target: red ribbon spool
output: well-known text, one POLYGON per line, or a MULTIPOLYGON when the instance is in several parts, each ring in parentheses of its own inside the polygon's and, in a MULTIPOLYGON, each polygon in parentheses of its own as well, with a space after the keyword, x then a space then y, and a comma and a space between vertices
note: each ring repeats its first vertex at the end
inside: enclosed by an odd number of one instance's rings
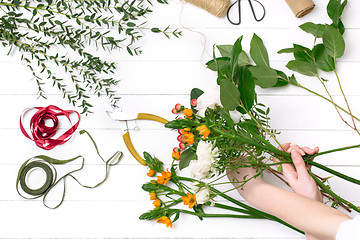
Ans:
POLYGON ((23 134, 28 138, 34 141, 38 147, 46 150, 50 150, 59 145, 63 144, 68 141, 76 130, 79 124, 80 120, 80 115, 77 111, 71 110, 63 110, 53 105, 46 107, 37 107, 25 109, 22 114, 20 118, 20 128, 23 134), (58 116, 63 115, 67 117, 71 124, 70 113, 77 113, 78 121, 69 129, 59 137, 55 139, 51 138, 56 134, 59 124, 58 116), (27 132, 22 124, 25 113, 32 109, 36 109, 38 110, 33 116, 30 121, 30 125, 31 137, 27 132), (52 126, 46 125, 44 121, 49 120, 54 124, 52 126))

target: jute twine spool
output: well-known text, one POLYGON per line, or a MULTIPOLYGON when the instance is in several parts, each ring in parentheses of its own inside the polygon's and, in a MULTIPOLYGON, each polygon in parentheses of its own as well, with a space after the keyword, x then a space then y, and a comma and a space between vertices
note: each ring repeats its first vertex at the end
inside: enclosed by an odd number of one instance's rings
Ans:
POLYGON ((312 0, 285 0, 295 15, 296 17, 300 18, 312 11, 315 6, 315 5, 312 0))
POLYGON ((203 9, 217 17, 223 17, 226 13, 231 4, 230 0, 185 0, 185 1, 203 9))

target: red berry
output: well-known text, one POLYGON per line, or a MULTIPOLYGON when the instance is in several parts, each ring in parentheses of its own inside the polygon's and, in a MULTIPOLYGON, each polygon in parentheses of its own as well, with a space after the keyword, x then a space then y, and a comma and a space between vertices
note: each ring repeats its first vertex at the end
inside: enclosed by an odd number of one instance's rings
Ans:
POLYGON ((181 135, 180 134, 177 138, 178 141, 181 142, 183 141, 183 136, 181 135))
POLYGON ((180 143, 179 144, 179 148, 181 149, 185 149, 186 145, 186 144, 182 142, 180 143))

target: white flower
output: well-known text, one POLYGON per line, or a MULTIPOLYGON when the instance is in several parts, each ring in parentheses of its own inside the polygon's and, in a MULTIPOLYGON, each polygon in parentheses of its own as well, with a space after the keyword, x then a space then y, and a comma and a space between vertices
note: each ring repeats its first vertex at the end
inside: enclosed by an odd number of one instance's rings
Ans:
POLYGON ((206 109, 208 108, 215 109, 217 105, 218 106, 222 107, 220 99, 220 87, 219 85, 215 85, 217 86, 215 87, 209 91, 204 92, 197 100, 197 104, 196 109, 197 110, 199 115, 204 117, 206 109))
POLYGON ((207 178, 211 175, 211 172, 212 166, 218 156, 218 149, 217 147, 213 148, 214 147, 212 143, 204 141, 200 141, 198 144, 196 152, 197 158, 197 160, 194 160, 190 161, 189 165, 191 174, 192 177, 201 180, 207 178))
POLYGON ((231 119, 232 119, 234 123, 239 123, 242 115, 239 111, 235 110, 231 111, 229 111, 231 119))
MULTIPOLYGON (((223 108, 220 98, 220 87, 221 86, 218 85, 209 91, 205 91, 202 95, 198 97, 197 102, 197 106, 194 108, 199 111, 198 112, 197 114, 203 117, 205 116, 205 112, 207 108, 214 109, 218 106, 222 108, 223 108)), ((241 113, 236 110, 230 112, 229 111, 231 119, 235 122, 233 123, 237 123, 239 122, 241 117, 241 113)))
POLYGON ((210 174, 211 164, 210 162, 198 160, 192 160, 191 162, 190 160, 189 167, 191 172, 191 176, 194 178, 201 180, 209 177, 210 174))
POLYGON ((204 187, 202 188, 197 192, 196 193, 196 200, 197 204, 203 204, 209 202, 210 198, 210 191, 208 187, 204 187))

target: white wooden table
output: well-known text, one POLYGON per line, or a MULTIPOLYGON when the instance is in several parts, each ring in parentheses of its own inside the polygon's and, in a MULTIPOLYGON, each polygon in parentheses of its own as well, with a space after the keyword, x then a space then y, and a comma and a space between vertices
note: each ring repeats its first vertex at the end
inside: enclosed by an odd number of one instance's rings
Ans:
MULTIPOLYGON (((88 130, 96 140, 103 157, 109 157, 117 150, 124 151, 124 157, 119 165, 112 167, 108 181, 99 188, 92 190, 82 188, 72 180, 67 181, 67 191, 64 204, 58 209, 51 210, 44 207, 41 200, 25 200, 18 195, 15 188, 15 181, 19 167, 24 161, 33 156, 43 154, 56 158, 65 159, 81 154, 86 157, 87 165, 79 176, 81 181, 91 184, 102 178, 104 169, 87 137, 76 134, 69 142, 50 151, 43 150, 23 136, 19 128, 19 117, 24 108, 54 104, 64 109, 72 109, 56 90, 49 88, 46 100, 36 98, 36 85, 31 79, 31 74, 16 54, 6 57, 6 49, 1 48, 3 53, 0 57, 1 78, 0 101, 1 106, 0 133, 1 158, 0 163, 0 239, 223 239, 304 239, 301 235, 276 223, 264 220, 207 219, 200 221, 196 217, 183 215, 170 230, 161 224, 139 220, 139 215, 153 207, 147 193, 141 189, 141 185, 150 179, 146 176, 147 169, 136 162, 127 150, 122 140, 124 125, 113 121, 106 115, 105 110, 111 110, 106 98, 94 98, 94 114, 82 117, 79 128, 88 130)), ((119 106, 127 111, 153 113, 172 120, 171 108, 178 102, 188 104, 189 92, 194 87, 206 89, 208 84, 215 84, 216 74, 206 69, 202 64, 210 59, 213 44, 232 44, 240 35, 244 35, 243 46, 247 51, 253 32, 261 37, 268 49, 271 65, 275 68, 288 72, 285 66, 291 55, 280 55, 276 53, 280 49, 291 46, 293 42, 312 47, 313 37, 302 32, 297 26, 308 21, 320 23, 329 23, 325 8, 328 1, 314 0, 317 6, 309 15, 297 20, 283 0, 263 1, 267 17, 258 24, 252 17, 247 2, 243 1, 242 25, 232 26, 225 18, 219 19, 196 7, 186 3, 181 13, 182 4, 176 0, 165 6, 155 3, 153 13, 148 20, 153 25, 177 27, 183 31, 183 37, 169 40, 161 36, 148 33, 140 42, 145 53, 135 58, 122 54, 110 56, 119 62, 118 74, 122 80, 117 89, 121 99, 119 106), (204 39, 204 35, 206 39, 205 52, 202 56, 204 39)), ((298 88, 289 86, 281 89, 257 89, 259 101, 271 107, 272 126, 282 132, 278 139, 283 142, 290 142, 313 147, 318 146, 323 150, 359 143, 359 137, 342 123, 330 104, 298 88)), ((355 114, 360 114, 360 82, 358 70, 360 65, 360 26, 360 1, 349 1, 343 19, 345 26, 346 53, 339 63, 339 73, 343 80, 343 86, 355 114)), ((154 122, 138 121, 129 123, 132 138, 138 152, 148 151, 169 165, 172 148, 177 145, 176 134, 154 122)), ((352 150, 318 159, 318 161, 360 179, 359 150, 352 150)), ((333 189, 360 206, 360 188, 336 179, 331 179, 333 189)), ((324 93, 319 83, 311 78, 297 77, 302 84, 324 93)), ((334 78, 328 84, 334 97, 341 100, 334 78)), ((68 168, 77 167, 72 163, 68 168)), ((235 192, 234 197, 241 199, 235 192)))

